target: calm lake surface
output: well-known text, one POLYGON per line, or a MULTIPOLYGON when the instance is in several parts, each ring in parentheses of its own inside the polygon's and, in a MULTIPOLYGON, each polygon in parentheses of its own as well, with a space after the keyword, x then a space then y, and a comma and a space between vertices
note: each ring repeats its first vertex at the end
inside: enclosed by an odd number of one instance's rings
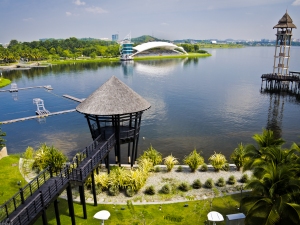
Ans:
MULTIPOLYGON (((57 65, 51 67, 19 71, 2 71, 4 77, 11 79, 20 87, 26 87, 44 85, 50 85, 55 89, 49 92, 42 88, 38 88, 11 93, 7 92, 0 93, 0 121, 35 115, 36 106, 33 102, 33 98, 40 98, 44 100, 45 106, 50 112, 73 109, 79 104, 61 96, 65 94, 80 98, 86 98, 113 75, 117 77, 151 103, 152 107, 143 114, 142 126, 139 144, 139 153, 148 148, 150 144, 165 156, 172 154, 181 160, 195 148, 202 153, 206 160, 214 151, 223 153, 228 158, 238 143, 255 143, 252 139, 253 134, 262 132, 262 128, 271 128, 287 142, 285 146, 289 147, 294 142, 299 142, 300 132, 300 103, 294 96, 261 93, 261 74, 272 72, 274 47, 250 47, 239 49, 215 49, 208 50, 212 55, 211 57, 194 59, 176 59, 143 61, 124 64, 120 62, 87 64, 57 65)), ((23 152, 29 146, 36 148, 42 143, 53 145, 67 153, 70 157, 76 152, 80 151, 92 141, 84 115, 77 112, 65 114, 49 117, 42 121, 31 120, 9 124, 1 126, 3 131, 7 133, 6 140, 9 154, 23 152)), ((300 47, 292 47, 291 52, 290 71, 300 71, 300 47)), ((125 156, 127 147, 125 146, 123 156, 125 156)))

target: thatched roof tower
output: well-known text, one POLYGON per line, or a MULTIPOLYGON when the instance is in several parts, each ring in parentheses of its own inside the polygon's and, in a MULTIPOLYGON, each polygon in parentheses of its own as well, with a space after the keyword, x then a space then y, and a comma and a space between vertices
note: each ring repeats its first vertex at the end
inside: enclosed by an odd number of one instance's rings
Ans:
MULTIPOLYGON (((137 157, 137 151, 141 122, 141 118, 144 111, 150 108, 151 104, 114 76, 113 76, 76 107, 77 111, 84 114, 87 120, 93 140, 95 139, 104 141, 112 138, 116 141, 114 146, 116 163, 121 164, 121 144, 128 144, 128 161, 132 166, 137 157)), ((105 161, 109 161, 108 157, 105 161)))
POLYGON ((110 115, 119 115, 132 113, 147 110, 151 106, 149 102, 144 99, 116 77, 112 76, 110 79, 101 86, 87 98, 75 108, 77 111, 84 114, 97 115, 101 115, 105 116, 110 115))

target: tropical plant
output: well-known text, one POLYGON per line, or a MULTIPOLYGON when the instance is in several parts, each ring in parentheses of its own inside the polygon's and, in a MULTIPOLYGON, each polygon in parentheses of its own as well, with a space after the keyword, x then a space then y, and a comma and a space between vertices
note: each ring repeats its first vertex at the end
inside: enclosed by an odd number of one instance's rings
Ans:
POLYGON ((174 166, 174 165, 179 163, 177 159, 178 158, 175 158, 172 154, 164 158, 164 163, 167 167, 167 171, 170 172, 174 166))
POLYGON ((29 159, 33 159, 35 154, 35 152, 33 148, 29 146, 28 146, 23 154, 23 158, 27 160, 29 159))
POLYGON ((160 166, 156 166, 154 169, 154 172, 158 173, 158 172, 162 171, 161 170, 160 166))
POLYGON ((200 180, 198 179, 194 180, 194 181, 192 185, 193 188, 196 189, 200 189, 202 186, 202 184, 200 180))
POLYGON ((239 146, 238 147, 234 149, 233 153, 231 154, 230 158, 236 166, 237 171, 240 171, 240 168, 243 167, 245 159, 244 157, 245 153, 245 148, 243 144, 241 143, 237 145, 239 146))
POLYGON ((150 147, 145 151, 143 153, 140 157, 140 159, 147 158, 145 159, 150 159, 152 161, 153 165, 154 166, 155 166, 161 163, 162 161, 162 155, 163 154, 159 153, 156 149, 155 150, 151 144, 150 147))
POLYGON ((141 189, 145 184, 147 179, 147 176, 142 170, 138 169, 136 170, 131 170, 129 176, 129 181, 127 185, 128 186, 129 186, 133 189, 131 190, 137 191, 141 189))
POLYGON ((109 186, 109 175, 106 173, 99 173, 101 174, 96 174, 94 175, 95 179, 95 183, 102 191, 108 188, 109 186))
POLYGON ((183 183, 179 184, 178 189, 184 192, 187 192, 190 188, 189 184, 186 182, 181 182, 183 183))
POLYGON ((216 153, 216 152, 208 159, 210 163, 214 168, 217 172, 222 169, 227 161, 224 155, 220 153, 216 153))
POLYGON ((189 166, 191 170, 191 172, 195 172, 198 168, 198 167, 204 163, 204 158, 200 155, 201 154, 197 152, 195 148, 189 155, 184 158, 183 162, 189 166))
POLYGON ((245 222, 250 225, 255 224, 267 224, 282 225, 286 224, 293 225, 300 224, 300 181, 298 176, 296 176, 299 165, 300 164, 284 163, 277 164, 272 161, 267 161, 263 164, 257 165, 253 168, 253 179, 251 179, 245 187, 252 190, 251 195, 243 198, 241 202, 242 211, 246 214, 246 218, 245 222))
POLYGON ((227 184, 226 183, 223 177, 220 177, 217 181, 216 185, 219 187, 223 187, 227 184))
POLYGON ((114 196, 115 196, 119 195, 120 191, 118 186, 110 186, 108 190, 109 195, 114 196))
POLYGON ((208 167, 207 164, 204 163, 204 165, 203 163, 200 169, 200 171, 204 172, 208 171, 208 167))
POLYGON ((171 192, 171 188, 169 184, 165 184, 161 189, 161 193, 165 194, 169 194, 171 192))
POLYGON ((178 172, 182 172, 183 169, 182 166, 178 166, 176 170, 178 172))
POLYGON ((236 179, 234 175, 232 175, 228 178, 228 182, 227 180, 228 184, 232 185, 236 183, 236 179))
POLYGON ((144 176, 148 176, 149 173, 152 169, 153 171, 153 163, 151 159, 147 158, 141 158, 138 160, 139 170, 141 171, 146 175, 144 176))
POLYGON ((60 151, 53 146, 48 146, 44 143, 45 144, 41 144, 37 151, 35 152, 34 157, 33 168, 35 168, 39 170, 45 169, 46 167, 50 166, 52 171, 55 172, 59 171, 63 166, 66 161, 67 161, 67 157, 60 151))
POLYGON ((135 193, 135 192, 130 186, 126 188, 126 194, 128 197, 132 197, 135 193))
POLYGON ((229 163, 225 163, 223 167, 222 166, 222 170, 227 171, 229 171, 230 167, 229 163))
POLYGON ((155 193, 155 189, 153 185, 150 186, 145 189, 145 194, 150 195, 154 195, 155 193))
POLYGON ((206 188, 210 188, 210 189, 214 187, 214 184, 212 179, 210 178, 209 178, 205 181, 204 185, 206 188))
POLYGON ((131 178, 129 172, 124 169, 124 167, 115 167, 110 171, 108 185, 109 187, 114 186, 119 188, 123 188, 127 187, 131 180, 131 178))
POLYGON ((247 183, 249 181, 249 177, 248 174, 244 173, 246 174, 243 174, 240 180, 241 183, 247 183))
POLYGON ((264 129, 263 130, 262 134, 256 134, 252 137, 256 142, 258 147, 255 147, 255 146, 251 144, 246 146, 245 148, 245 152, 244 157, 246 160, 244 163, 244 171, 247 170, 252 169, 252 167, 258 165, 258 164, 262 164, 266 161, 275 159, 274 158, 274 154, 275 154, 275 158, 277 157, 277 153, 282 154, 281 150, 281 146, 286 142, 283 139, 279 138, 275 138, 273 131, 264 129), (273 154, 273 155, 269 152, 271 151, 275 153, 273 154))

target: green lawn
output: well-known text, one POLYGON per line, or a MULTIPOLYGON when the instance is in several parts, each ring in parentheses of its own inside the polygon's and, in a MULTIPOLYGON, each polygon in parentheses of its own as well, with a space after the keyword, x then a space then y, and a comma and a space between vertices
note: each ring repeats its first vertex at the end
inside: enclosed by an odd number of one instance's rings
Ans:
MULTIPOLYGON (((111 214, 109 220, 105 221, 105 224, 110 225, 115 225, 150 224, 154 225, 159 224, 186 224, 184 225, 204 224, 207 219, 207 214, 210 210, 210 199, 199 201, 191 201, 182 203, 166 204, 162 204, 160 209, 160 204, 150 205, 138 205, 134 206, 134 213, 132 213, 126 205, 101 205, 95 206, 91 205, 87 205, 87 211, 88 219, 83 219, 83 213, 81 204, 74 203, 75 215, 76 224, 80 225, 87 224, 100 224, 100 220, 93 219, 94 214, 101 210, 108 210, 111 214), (188 206, 184 205, 188 204, 188 206)), ((240 194, 232 195, 223 197, 215 198, 212 203, 212 211, 217 211, 221 213, 226 220, 226 215, 237 213, 239 212, 237 208, 239 206, 240 194)), ((68 214, 68 204, 66 200, 60 199, 59 201, 59 205, 61 224, 71 224, 71 220, 68 214)), ((53 204, 47 210, 47 216, 49 224, 56 224, 53 204)), ((34 225, 42 225, 41 217, 34 225)), ((225 221, 217 224, 219 225, 225 225, 225 221)))
POLYGON ((11 82, 11 80, 3 78, 0 77, 0 88, 4 87, 10 84, 11 82))
POLYGON ((16 193, 18 192, 20 187, 25 185, 27 183, 22 176, 19 170, 19 155, 10 155, 6 157, 5 157, 0 160, 0 184, 1 182, 0 189, 0 203, 1 205, 9 199, 16 193), (21 180, 21 186, 20 186, 16 183, 21 180))

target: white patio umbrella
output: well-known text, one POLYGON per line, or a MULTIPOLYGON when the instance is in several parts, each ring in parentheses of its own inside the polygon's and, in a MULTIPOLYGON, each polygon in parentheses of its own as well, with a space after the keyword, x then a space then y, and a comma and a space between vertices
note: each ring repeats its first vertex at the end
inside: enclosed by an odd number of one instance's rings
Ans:
POLYGON ((213 225, 217 224, 214 222, 217 222, 224 221, 224 220, 223 216, 219 213, 215 211, 212 211, 207 214, 208 220, 213 222, 213 225))

